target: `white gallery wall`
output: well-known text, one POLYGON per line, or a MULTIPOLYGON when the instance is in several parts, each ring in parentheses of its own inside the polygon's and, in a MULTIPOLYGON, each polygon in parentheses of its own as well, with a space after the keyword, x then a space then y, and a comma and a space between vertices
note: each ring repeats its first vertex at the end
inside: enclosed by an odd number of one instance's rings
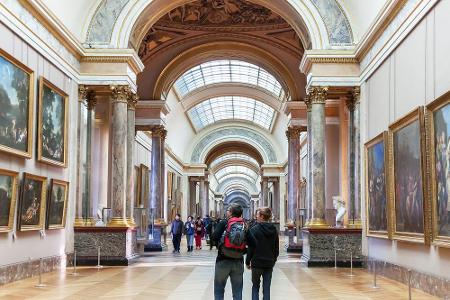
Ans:
MULTIPOLYGON (((28 159, 21 158, 0 152, 0 168, 21 172, 19 178, 21 183, 24 172, 46 177, 50 183, 51 178, 70 182, 66 229, 50 230, 45 230, 45 236, 41 237, 40 231, 15 232, 16 238, 13 238, 14 232, 6 233, 0 233, 0 266, 51 256, 62 256, 66 253, 73 252, 73 224, 75 204, 76 183, 76 155, 78 88, 77 84, 54 65, 1 23, 0 24, 0 48, 16 58, 34 71, 34 116, 33 129, 29 135, 33 137, 32 158, 28 159), (69 95, 68 146, 68 168, 57 167, 37 162, 37 101, 39 76, 43 76, 69 95)), ((17 210, 16 208, 15 223, 17 219, 17 210)), ((16 224, 13 229, 16 230, 16 224)))
MULTIPOLYGON (((362 86, 362 108, 361 140, 363 144, 387 129, 389 125, 419 106, 428 104, 446 92, 450 90, 449 72, 450 68, 450 41, 448 33, 450 26, 450 1, 439 2, 382 64, 362 86)), ((365 253, 374 258, 420 271, 450 278, 450 249, 374 238, 369 238, 364 241, 365 246, 365 253)), ((365 208, 365 197, 363 201, 365 208)))

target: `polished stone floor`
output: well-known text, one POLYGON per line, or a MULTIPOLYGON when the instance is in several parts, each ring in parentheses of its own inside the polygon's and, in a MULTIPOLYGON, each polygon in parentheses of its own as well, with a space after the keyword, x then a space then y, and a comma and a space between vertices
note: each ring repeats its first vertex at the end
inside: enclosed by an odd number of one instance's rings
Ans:
MULTIPOLYGON (((0 287, 0 299, 10 300, 21 299, 170 299, 183 299, 209 300, 213 299, 213 286, 214 264, 216 250, 210 251, 205 248, 188 254, 184 249, 181 254, 173 254, 169 251, 150 255, 140 258, 139 262, 130 267, 106 267, 102 269, 90 268, 78 268, 79 276, 70 276, 71 269, 61 272, 55 272, 43 275, 43 281, 47 286, 43 288, 34 288, 38 278, 31 278, 0 287)), ((298 265, 299 257, 295 255, 289 255, 283 251, 274 271, 272 286, 272 299, 279 300, 304 299, 343 299, 348 300, 361 299, 408 299, 408 291, 405 285, 384 278, 378 277, 379 289, 372 289, 372 275, 360 269, 354 271, 355 277, 349 277, 349 269, 317 268, 305 268, 298 265)), ((251 299, 251 291, 250 272, 246 271, 244 277, 244 299, 251 299)), ((417 290, 413 290, 413 299, 437 299, 417 290)), ((231 289, 228 283, 225 299, 231 299, 231 289)))

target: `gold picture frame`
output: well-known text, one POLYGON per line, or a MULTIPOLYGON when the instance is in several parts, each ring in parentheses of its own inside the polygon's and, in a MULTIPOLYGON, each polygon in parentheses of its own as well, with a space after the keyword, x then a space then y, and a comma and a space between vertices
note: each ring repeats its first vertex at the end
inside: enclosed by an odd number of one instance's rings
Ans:
POLYGON ((447 132, 446 136, 442 136, 447 130, 447 125, 446 118, 450 118, 450 91, 426 106, 425 114, 427 138, 427 146, 429 178, 429 187, 428 194, 431 204, 431 238, 434 245, 450 248, 450 228, 448 194, 449 187, 446 182, 450 171, 450 165, 448 153, 448 144, 450 132, 447 132), (440 223, 441 219, 447 219, 445 224, 440 223), (446 236, 442 233, 447 231, 446 236), (436 160, 439 155, 439 161, 436 160))
POLYGON ((47 179, 46 177, 39 176, 27 173, 24 173, 22 185, 19 202, 19 207, 17 215, 17 226, 19 231, 43 230, 45 226, 46 206, 46 201, 47 179))
POLYGON ((366 235, 372 237, 391 239, 392 235, 391 226, 389 192, 389 183, 388 168, 389 164, 388 145, 388 132, 384 131, 365 144, 365 181, 366 215, 366 235), (371 199, 376 197, 370 193, 375 190, 378 190, 378 197, 384 197, 384 204, 382 198, 377 200, 378 204, 373 204, 380 206, 378 210, 380 215, 373 215, 377 212, 371 208, 373 208, 371 199), (381 214, 384 205, 385 215, 381 214), (378 168, 379 170, 372 170, 372 168, 378 168), (381 174, 373 174, 377 171, 381 174), (372 166, 372 164, 377 165, 379 166, 372 166), (376 221, 371 219, 376 219, 376 221))
MULTIPOLYGON (((0 79, 3 83, 3 89, 0 95, 0 104, 4 113, 8 110, 10 110, 10 114, 13 115, 13 109, 7 109, 8 104, 12 106, 11 102, 7 104, 5 100, 9 99, 8 89, 14 89, 17 98, 19 94, 27 95, 28 107, 21 113, 27 113, 26 120, 20 120, 19 116, 15 116, 14 122, 4 130, 5 134, 4 136, 0 136, 0 151, 10 154, 25 158, 32 158, 34 114, 34 72, 25 65, 2 49, 0 49, 0 79), (14 78, 12 74, 10 73, 20 69, 29 79, 23 78, 22 79, 29 83, 27 84, 28 91, 19 89, 12 87, 5 86, 5 84, 8 80, 16 84, 20 84, 20 78, 14 78), (20 143, 25 133, 25 135, 27 140, 22 144, 26 146, 26 150, 22 150, 6 144, 11 143, 20 143), (26 123, 27 128, 21 130, 20 124, 26 123), (9 75, 13 78, 3 78, 4 73, 9 75), (12 139, 14 134, 16 141, 8 141, 8 139, 12 139), (9 68, 10 65, 16 69, 9 68), (5 95, 6 99, 1 95, 5 95), (10 131, 9 134, 5 132, 10 131)), ((19 108, 14 111, 20 115, 20 99, 16 99, 18 103, 17 105, 19 108)), ((18 73, 17 77, 24 74, 18 73)))
POLYGON ((15 211, 17 195, 18 183, 18 172, 0 169, 0 233, 8 232, 12 231, 13 227, 15 211))
POLYGON ((67 207, 69 191, 69 183, 61 180, 51 179, 48 197, 47 202, 47 206, 46 229, 61 229, 65 228, 67 211, 67 207), (60 194, 62 191, 62 195, 60 194))
POLYGON ((429 212, 428 199, 426 191, 427 184, 426 169, 425 128, 424 111, 423 107, 420 106, 389 126, 388 140, 389 150, 389 163, 388 165, 390 210, 392 239, 409 242, 430 244, 428 216, 429 212))
MULTIPOLYGON (((37 145, 38 161, 49 164, 62 167, 67 167, 68 130, 68 95, 42 76, 39 78, 38 123, 38 143, 37 145), (44 101, 45 94, 51 94, 47 96, 53 96, 53 100, 57 100, 57 96, 63 103, 60 108, 64 110, 64 114, 55 114, 64 116, 64 120, 62 122, 62 127, 59 131, 63 134, 59 134, 64 139, 58 144, 58 135, 52 137, 44 136, 45 135, 49 135, 48 129, 45 128, 46 124, 44 119, 45 99, 44 101), (64 149, 59 149, 61 145, 64 149), (61 159, 56 158, 61 155, 61 159), (50 142, 52 138, 53 143, 50 142)), ((49 133, 53 134, 55 133, 51 132, 49 133)))

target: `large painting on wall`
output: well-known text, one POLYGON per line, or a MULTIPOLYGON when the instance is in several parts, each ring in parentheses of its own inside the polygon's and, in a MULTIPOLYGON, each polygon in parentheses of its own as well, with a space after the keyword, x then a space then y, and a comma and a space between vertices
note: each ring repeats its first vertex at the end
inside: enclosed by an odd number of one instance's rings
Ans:
POLYGON ((33 71, 27 67, 1 49, 0 50, 0 145, 0 151, 10 153, 24 157, 30 158, 32 154, 32 137, 33 111, 34 107, 33 102, 33 71))
POLYGON ((15 210, 16 196, 17 187, 18 173, 13 171, 3 170, 0 169, 0 232, 7 232, 12 230, 15 210))
POLYGON ((61 229, 65 227, 66 213, 67 209, 68 191, 68 182, 52 179, 50 185, 47 210, 47 228, 52 229, 61 229))
POLYGON ((428 242, 428 230, 424 213, 426 210, 426 193, 424 193, 425 181, 424 175, 425 161, 425 133, 423 108, 420 107, 399 120, 389 127, 390 166, 391 196, 391 204, 394 211, 392 215, 393 221, 393 239, 417 242, 428 242))
POLYGON ((42 162, 65 167, 67 163, 67 127, 68 105, 68 96, 61 90, 44 78, 42 76, 39 81, 39 105, 38 140, 38 160, 42 162))
POLYGON ((390 236, 389 223, 390 223, 388 202, 388 193, 386 176, 387 156, 387 132, 382 133, 365 144, 365 149, 366 153, 365 157, 366 173, 366 196, 367 218, 367 235, 376 237, 389 238, 390 236))
POLYGON ((432 205, 432 229, 433 243, 437 245, 450 247, 450 92, 427 106, 427 122, 428 144, 427 152, 430 156, 430 164, 431 170, 430 174, 431 190, 430 200, 432 205))
POLYGON ((39 230, 44 229, 46 205, 46 189, 47 181, 45 177, 38 176, 27 173, 24 173, 24 177, 21 192, 19 203, 18 218, 18 228, 20 231, 39 230))

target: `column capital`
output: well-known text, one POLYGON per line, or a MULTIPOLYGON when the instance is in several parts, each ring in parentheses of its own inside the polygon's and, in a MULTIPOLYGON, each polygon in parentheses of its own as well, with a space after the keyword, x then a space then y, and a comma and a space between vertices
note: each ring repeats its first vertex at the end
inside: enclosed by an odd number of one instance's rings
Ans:
POLYGON ((97 104, 97 100, 95 91, 90 89, 90 90, 87 91, 86 98, 88 110, 93 110, 97 104))
POLYGON ((325 104, 328 94, 328 87, 324 86, 313 86, 308 88, 308 94, 310 97, 311 104, 325 104))
POLYGON ((351 92, 351 96, 349 96, 346 100, 346 105, 349 111, 354 111, 356 105, 359 104, 360 98, 360 88, 361 87, 357 86, 353 88, 351 92))
POLYGON ((149 127, 149 131, 151 131, 152 136, 159 137, 163 140, 165 140, 167 133, 167 131, 163 125, 154 125, 149 127))
POLYGON ((129 94, 131 93, 130 87, 127 85, 112 85, 111 84, 110 89, 112 93, 113 103, 116 102, 128 103, 129 94))
POLYGON ((128 110, 135 110, 136 108, 136 106, 139 100, 139 96, 136 93, 130 92, 127 102, 128 106, 128 110))
POLYGON ((88 89, 89 88, 84 85, 79 85, 78 88, 78 101, 84 103, 85 103, 86 98, 88 90, 88 89))
POLYGON ((310 112, 311 110, 311 99, 310 95, 306 94, 303 101, 304 101, 304 102, 307 107, 307 112, 310 112))
POLYGON ((307 127, 305 126, 290 126, 292 127, 288 127, 288 128, 286 131, 286 135, 288 139, 288 140, 296 138, 299 138, 300 133, 306 131, 307 129, 307 127))

